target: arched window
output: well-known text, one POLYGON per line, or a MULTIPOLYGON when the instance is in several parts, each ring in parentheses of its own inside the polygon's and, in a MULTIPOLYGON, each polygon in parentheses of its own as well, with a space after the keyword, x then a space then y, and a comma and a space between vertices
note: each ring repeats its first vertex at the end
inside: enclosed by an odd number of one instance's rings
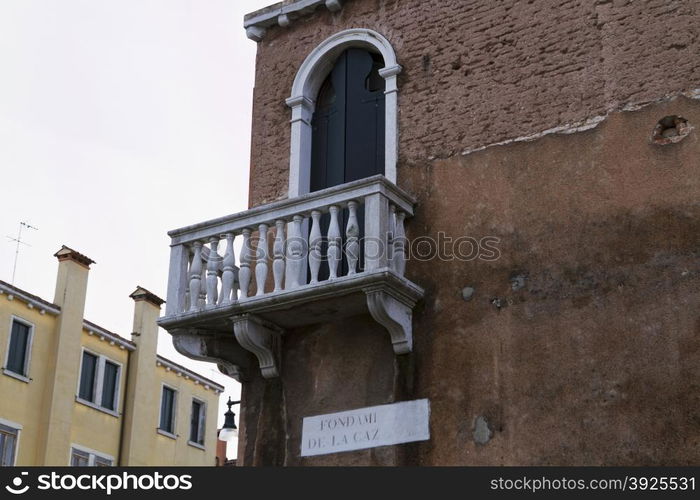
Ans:
POLYGON ((341 53, 319 91, 311 123, 312 127, 310 179, 310 191, 315 191, 378 174, 385 174, 385 80, 378 74, 383 65, 381 55, 359 48, 350 48, 341 53))
POLYGON ((371 30, 358 28, 342 31, 328 38, 313 50, 302 64, 294 80, 291 97, 285 101, 292 108, 289 182, 289 196, 294 197, 316 190, 380 173, 396 184, 397 136, 397 91, 396 78, 401 69, 390 43, 380 34, 371 30))

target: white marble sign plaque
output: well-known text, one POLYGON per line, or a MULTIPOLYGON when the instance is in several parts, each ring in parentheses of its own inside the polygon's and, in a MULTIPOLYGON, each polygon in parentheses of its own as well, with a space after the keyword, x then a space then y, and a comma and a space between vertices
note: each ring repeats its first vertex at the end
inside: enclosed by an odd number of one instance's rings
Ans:
POLYGON ((306 417, 303 421, 301 451, 301 456, 310 456, 349 451, 410 442, 429 440, 429 418, 430 408, 428 399, 416 400, 363 408, 330 414, 306 417))

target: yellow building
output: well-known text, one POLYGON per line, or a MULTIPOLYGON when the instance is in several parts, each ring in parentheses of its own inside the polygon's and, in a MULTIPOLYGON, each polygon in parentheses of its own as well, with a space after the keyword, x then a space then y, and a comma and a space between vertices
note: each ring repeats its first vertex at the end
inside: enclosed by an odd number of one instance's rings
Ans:
POLYGON ((55 296, 52 303, 0 281, 0 360, 3 364, 0 376, 0 465, 33 465, 61 466, 70 465, 215 465, 218 401, 222 386, 157 354, 158 319, 163 301, 140 286, 130 296, 135 302, 133 330, 131 341, 85 320, 83 316, 90 265, 95 262, 64 245, 55 255, 59 262, 55 296))

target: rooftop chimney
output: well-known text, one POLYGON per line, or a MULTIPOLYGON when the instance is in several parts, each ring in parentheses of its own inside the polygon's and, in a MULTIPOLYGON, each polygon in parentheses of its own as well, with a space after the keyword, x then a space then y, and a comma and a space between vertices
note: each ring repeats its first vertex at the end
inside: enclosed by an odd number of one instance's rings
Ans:
POLYGON ((38 454, 40 462, 48 466, 66 465, 66 459, 69 455, 71 443, 71 426, 73 414, 73 403, 69 395, 75 394, 78 381, 81 358, 81 340, 89 270, 94 261, 82 254, 64 245, 54 255, 59 261, 54 301, 62 309, 56 323, 56 333, 53 338, 52 354, 48 362, 48 372, 54 374, 47 382, 42 402, 43 407, 39 441, 42 444, 38 454))
POLYGON ((146 427, 150 430, 158 418, 159 401, 146 403, 142 400, 137 403, 134 395, 149 395, 157 397, 159 388, 156 373, 158 330, 157 321, 160 315, 160 307, 165 301, 143 287, 138 286, 130 296, 134 301, 134 312, 132 340, 136 345, 136 350, 131 353, 128 365, 127 385, 124 416, 124 432, 122 454, 120 465, 141 466, 150 464, 152 452, 150 441, 139 438, 146 427))

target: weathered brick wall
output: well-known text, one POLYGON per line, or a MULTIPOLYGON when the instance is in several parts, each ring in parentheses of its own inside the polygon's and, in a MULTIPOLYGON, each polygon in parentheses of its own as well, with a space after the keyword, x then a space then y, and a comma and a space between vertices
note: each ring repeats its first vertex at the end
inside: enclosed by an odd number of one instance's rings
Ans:
POLYGON ((475 148, 586 120, 628 103, 641 103, 700 86, 700 3, 694 1, 642 0, 499 1, 433 0, 351 0, 336 14, 322 8, 284 28, 272 28, 258 46, 254 100, 250 187, 251 207, 287 195, 290 109, 283 102, 289 96, 296 71, 310 51, 331 34, 352 27, 366 27, 380 32, 391 42, 404 69, 399 79, 400 133, 399 184, 404 169, 432 158, 445 158, 475 148))

